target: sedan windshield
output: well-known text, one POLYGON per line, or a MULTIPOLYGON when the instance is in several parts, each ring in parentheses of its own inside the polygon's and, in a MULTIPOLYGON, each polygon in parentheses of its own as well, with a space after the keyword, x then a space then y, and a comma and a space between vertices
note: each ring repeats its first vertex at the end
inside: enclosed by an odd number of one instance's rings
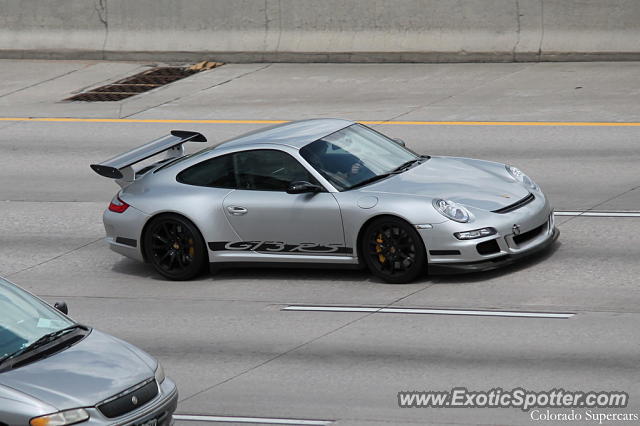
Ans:
POLYGON ((74 325, 72 321, 30 294, 21 290, 7 281, 0 279, 0 359, 15 353, 28 346, 43 336, 74 325))
POLYGON ((417 155, 381 134, 360 124, 355 124, 308 144, 300 150, 301 156, 338 190, 342 191, 354 188, 374 181, 403 170, 421 158, 417 155))

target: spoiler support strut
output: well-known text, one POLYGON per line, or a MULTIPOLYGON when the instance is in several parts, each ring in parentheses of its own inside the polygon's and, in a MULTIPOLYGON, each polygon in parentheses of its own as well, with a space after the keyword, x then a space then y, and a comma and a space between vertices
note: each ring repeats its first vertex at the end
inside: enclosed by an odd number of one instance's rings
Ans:
POLYGON ((189 131, 176 130, 172 130, 169 135, 160 138, 121 154, 98 164, 91 164, 90 167, 98 174, 105 177, 119 180, 127 177, 126 181, 133 180, 134 172, 130 167, 137 163, 164 151, 169 151, 168 158, 175 158, 184 155, 184 150, 182 144, 189 141, 196 142, 206 142, 207 140, 201 133, 189 131))

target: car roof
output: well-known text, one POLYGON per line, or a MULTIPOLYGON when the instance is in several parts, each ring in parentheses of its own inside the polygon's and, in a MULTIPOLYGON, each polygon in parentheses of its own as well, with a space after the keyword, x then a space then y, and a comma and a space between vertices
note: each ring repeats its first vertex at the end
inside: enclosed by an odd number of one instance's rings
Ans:
POLYGON ((266 143, 273 144, 280 144, 292 146, 296 148, 301 148, 309 143, 340 130, 353 124, 354 122, 341 119, 324 118, 322 119, 313 119, 289 122, 259 129, 243 135, 221 143, 216 147, 225 148, 234 146, 266 143))

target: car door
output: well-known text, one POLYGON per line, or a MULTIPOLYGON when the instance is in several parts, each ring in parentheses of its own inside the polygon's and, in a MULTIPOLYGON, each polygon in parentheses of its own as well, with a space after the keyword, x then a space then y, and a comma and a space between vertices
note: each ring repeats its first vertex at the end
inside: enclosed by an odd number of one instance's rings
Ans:
POLYGON ((247 250, 273 254, 326 255, 342 255, 346 254, 341 216, 339 206, 331 193, 327 192, 295 194, 285 192, 292 181, 305 181, 318 184, 309 172, 292 156, 286 152, 274 149, 259 149, 235 153, 233 157, 237 186, 223 201, 223 211, 241 240, 227 245, 226 249, 247 250))

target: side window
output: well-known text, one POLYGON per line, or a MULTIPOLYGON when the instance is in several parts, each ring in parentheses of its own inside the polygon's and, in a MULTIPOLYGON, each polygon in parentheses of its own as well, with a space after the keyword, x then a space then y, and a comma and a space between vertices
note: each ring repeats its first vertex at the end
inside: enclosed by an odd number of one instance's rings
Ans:
POLYGON ((298 181, 307 181, 316 184, 318 183, 307 170, 294 158, 290 155, 284 152, 276 150, 254 150, 241 152, 234 154, 234 159, 238 189, 273 191, 286 191, 291 182, 298 181))
POLYGON ((236 188, 236 182, 234 174, 233 161, 233 154, 229 154, 220 157, 216 157, 199 163, 184 170, 177 175, 178 182, 192 185, 225 188, 236 188))

